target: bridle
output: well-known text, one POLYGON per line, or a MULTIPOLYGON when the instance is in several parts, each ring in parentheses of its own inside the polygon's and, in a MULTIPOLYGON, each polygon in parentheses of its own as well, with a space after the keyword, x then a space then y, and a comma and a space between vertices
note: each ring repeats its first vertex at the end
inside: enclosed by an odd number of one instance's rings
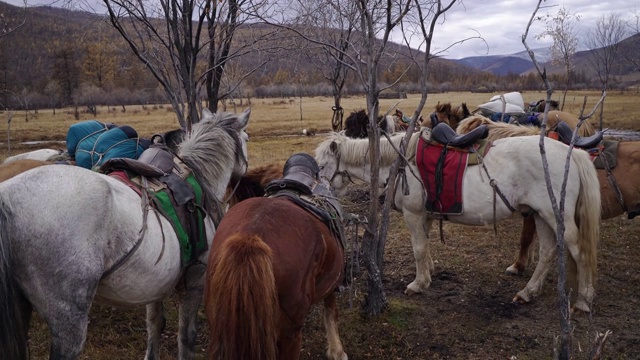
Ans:
POLYGON ((341 153, 339 151, 335 151, 337 163, 335 171, 329 180, 329 184, 332 184, 334 179, 338 176, 342 176, 341 177, 344 183, 344 177, 346 176, 348 180, 348 182, 352 183, 354 182, 351 177, 349 173, 345 170, 340 170, 341 157, 341 153))

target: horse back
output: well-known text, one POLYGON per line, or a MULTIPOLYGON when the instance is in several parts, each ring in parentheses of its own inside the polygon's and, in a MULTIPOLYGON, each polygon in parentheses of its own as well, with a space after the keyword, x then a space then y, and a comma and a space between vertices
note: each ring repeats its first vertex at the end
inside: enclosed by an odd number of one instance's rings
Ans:
POLYGON ((221 242, 237 233, 254 234, 260 237, 273 251, 273 266, 280 300, 286 302, 298 302, 308 298, 311 304, 320 300, 339 285, 343 268, 343 250, 338 240, 324 223, 318 218, 285 198, 251 198, 237 204, 228 211, 217 229, 211 252, 216 252, 221 242), (299 290, 304 288, 305 292, 299 290))

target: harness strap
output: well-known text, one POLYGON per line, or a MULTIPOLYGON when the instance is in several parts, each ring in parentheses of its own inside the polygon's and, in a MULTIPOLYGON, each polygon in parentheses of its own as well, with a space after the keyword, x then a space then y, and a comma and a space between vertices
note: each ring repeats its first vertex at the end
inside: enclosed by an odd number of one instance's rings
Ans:
POLYGON ((611 168, 608 161, 606 156, 604 156, 601 151, 597 156, 602 157, 602 161, 607 173, 607 178, 612 187, 617 199, 623 210, 627 214, 628 210, 624 202, 623 196, 620 188, 615 178, 612 173, 611 168))

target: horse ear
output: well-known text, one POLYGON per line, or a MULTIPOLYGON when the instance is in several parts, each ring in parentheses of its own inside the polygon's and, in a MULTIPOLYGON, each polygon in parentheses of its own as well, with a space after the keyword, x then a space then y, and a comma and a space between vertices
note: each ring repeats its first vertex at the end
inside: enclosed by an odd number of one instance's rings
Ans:
POLYGON ((468 108, 466 103, 462 103, 463 114, 463 118, 467 118, 467 117, 471 116, 471 113, 468 108))
POLYGON ((334 141, 332 141, 330 145, 330 149, 335 155, 338 151, 338 144, 334 141))
POLYGON ((249 107, 239 116, 238 120, 241 127, 241 129, 245 129, 248 125, 249 120, 251 111, 251 108, 249 107))
POLYGON ((202 113, 202 117, 203 119, 210 118, 214 115, 213 114, 208 108, 204 107, 202 113))

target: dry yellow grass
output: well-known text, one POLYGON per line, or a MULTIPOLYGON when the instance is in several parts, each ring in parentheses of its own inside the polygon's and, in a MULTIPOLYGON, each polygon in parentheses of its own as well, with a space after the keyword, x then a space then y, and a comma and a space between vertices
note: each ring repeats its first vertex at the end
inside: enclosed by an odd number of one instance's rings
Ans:
MULTIPOLYGON (((322 138, 321 134, 331 130, 331 124, 333 99, 325 97, 312 98, 270 99, 253 99, 250 106, 252 110, 249 131, 251 138, 249 146, 251 165, 258 165, 271 162, 285 161, 292 153, 301 151, 311 152, 322 138), (315 129, 317 136, 312 137, 302 136, 302 129, 315 129)), ((73 109, 58 109, 54 115, 52 110, 40 110, 26 122, 24 112, 15 112, 11 124, 11 136, 12 154, 48 147, 63 148, 68 127, 78 121, 94 119, 104 122, 111 122, 121 125, 130 125, 143 136, 147 136, 179 127, 176 118, 170 107, 166 105, 149 105, 147 106, 128 106, 124 112, 121 107, 99 107, 97 117, 87 113, 82 113, 79 120, 74 120, 73 109), (29 145, 23 143, 30 141, 42 142, 29 145)), ((640 102, 636 93, 609 92, 605 104, 604 127, 634 130, 640 130, 640 102)), ((491 93, 456 93, 430 94, 422 114, 427 116, 437 103, 450 102, 455 105, 466 102, 471 110, 489 100, 491 93)), ((565 110, 578 115, 585 96, 587 96, 587 108, 589 112, 599 98, 598 92, 569 92, 565 110)), ((383 114, 395 105, 407 114, 412 113, 419 101, 418 94, 410 94, 407 99, 380 99, 380 110, 383 114)), ((363 96, 345 98, 342 103, 345 118, 353 111, 365 108, 366 102, 363 96)), ((8 156, 7 137, 7 120, 10 112, 0 112, 3 125, 0 137, 0 160, 8 156)), ((546 97, 544 92, 529 92, 522 95, 526 103, 546 97)), ((559 99, 562 93, 556 92, 552 98, 559 99)), ((597 125, 596 118, 589 120, 597 125)), ((241 111, 244 107, 237 107, 236 111, 241 111)), ((235 110, 229 106, 228 111, 235 110)))

